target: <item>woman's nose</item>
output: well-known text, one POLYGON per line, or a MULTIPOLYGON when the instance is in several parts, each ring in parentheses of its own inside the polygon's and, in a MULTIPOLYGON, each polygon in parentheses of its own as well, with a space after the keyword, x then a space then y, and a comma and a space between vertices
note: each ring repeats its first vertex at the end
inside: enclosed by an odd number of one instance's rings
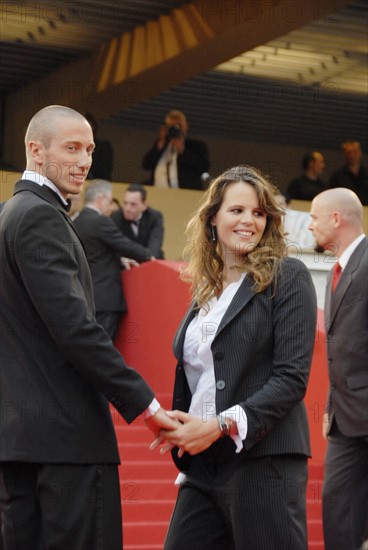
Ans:
POLYGON ((253 223, 253 220, 252 213, 247 211, 243 211, 240 220, 241 222, 247 224, 253 223))

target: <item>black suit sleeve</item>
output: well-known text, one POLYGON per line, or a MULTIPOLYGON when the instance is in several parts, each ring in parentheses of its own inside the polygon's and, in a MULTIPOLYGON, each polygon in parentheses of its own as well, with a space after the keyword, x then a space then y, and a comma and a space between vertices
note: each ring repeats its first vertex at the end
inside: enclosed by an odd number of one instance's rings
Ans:
POLYGON ((105 216, 100 216, 98 226, 98 237, 101 242, 120 256, 124 256, 135 260, 140 263, 149 260, 152 255, 152 251, 148 248, 144 247, 125 236, 121 232, 110 218, 105 216))
MULTIPOLYGON (((17 242, 21 244, 21 250, 17 250, 17 271, 36 312, 41 334, 45 329, 59 350, 65 361, 65 376, 74 376, 66 367, 70 363, 86 381, 103 394, 119 411, 128 423, 133 421, 150 403, 153 398, 153 392, 139 374, 133 369, 129 368, 104 331, 96 322, 91 305, 93 300, 91 295, 87 296, 85 292, 92 288, 87 262, 81 244, 71 238, 71 229, 61 215, 55 215, 55 208, 44 204, 35 207, 24 216, 17 229, 17 242)), ((50 356, 50 369, 60 368, 50 356)), ((39 346, 46 346, 41 339, 39 346)))

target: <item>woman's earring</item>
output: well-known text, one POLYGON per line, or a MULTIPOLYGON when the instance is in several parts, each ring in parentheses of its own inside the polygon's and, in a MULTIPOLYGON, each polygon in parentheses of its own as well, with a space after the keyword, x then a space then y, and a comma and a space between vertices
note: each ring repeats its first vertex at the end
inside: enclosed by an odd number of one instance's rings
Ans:
POLYGON ((211 225, 212 240, 215 244, 216 240, 216 233, 215 226, 211 225))

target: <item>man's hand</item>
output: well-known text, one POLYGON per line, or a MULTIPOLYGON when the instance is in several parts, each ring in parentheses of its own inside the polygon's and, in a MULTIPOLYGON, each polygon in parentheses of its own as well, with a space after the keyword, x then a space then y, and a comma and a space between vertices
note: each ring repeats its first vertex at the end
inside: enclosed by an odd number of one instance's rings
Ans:
POLYGON ((323 417, 322 434, 324 439, 327 439, 327 431, 329 424, 329 415, 328 413, 324 413, 323 417))
POLYGON ((166 146, 168 141, 167 134, 167 127, 168 126, 164 125, 160 127, 159 131, 159 135, 157 141, 157 149, 159 150, 163 150, 166 146))
POLYGON ((120 262, 122 266, 125 270, 129 270, 133 267, 139 267, 140 264, 134 260, 130 258, 124 257, 120 257, 120 262))
POLYGON ((170 417, 162 407, 160 407, 157 412, 153 415, 145 419, 145 423, 147 427, 151 430, 156 437, 159 437, 161 429, 166 430, 174 430, 178 425, 178 421, 174 418, 170 417))

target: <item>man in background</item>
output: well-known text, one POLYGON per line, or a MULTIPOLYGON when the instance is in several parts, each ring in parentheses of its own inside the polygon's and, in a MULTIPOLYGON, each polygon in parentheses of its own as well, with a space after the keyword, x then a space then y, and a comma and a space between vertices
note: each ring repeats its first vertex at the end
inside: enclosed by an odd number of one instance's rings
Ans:
POLYGON ((115 339, 117 328, 121 317, 127 310, 121 279, 121 257, 131 258, 139 263, 150 260, 152 256, 151 251, 125 236, 118 229, 110 217, 112 197, 112 186, 110 182, 103 180, 93 180, 86 190, 84 198, 84 207, 74 222, 76 228, 84 246, 92 277, 97 320, 104 328, 111 338, 115 339))
POLYGON ((325 161, 323 155, 317 151, 305 153, 302 162, 302 167, 303 171, 302 175, 292 180, 289 185, 286 192, 286 198, 289 203, 291 199, 311 201, 319 193, 326 189, 326 185, 320 178, 325 168, 325 161))
POLYGON ((356 194, 347 188, 336 188, 320 193, 312 202, 310 228, 320 249, 331 251, 339 260, 328 275, 325 300, 325 320, 329 381, 329 387, 323 431, 328 441, 325 462, 324 484, 322 496, 325 550, 352 550, 360 548, 363 542, 368 536, 368 277, 368 241, 363 231, 363 207, 356 194))
POLYGON ((207 174, 209 169, 208 146, 202 141, 188 138, 189 126, 185 115, 181 111, 173 110, 165 116, 165 124, 160 127, 159 134, 153 145, 143 158, 142 165, 144 169, 151 171, 151 177, 145 184, 166 188, 203 189, 202 174, 207 174))
POLYGON ((345 160, 345 165, 334 173, 331 177, 328 188, 343 187, 350 189, 356 193, 363 205, 368 205, 368 170, 361 164, 362 156, 362 152, 360 143, 356 141, 348 141, 343 143, 341 147, 345 160))
POLYGON ((158 259, 164 259, 164 254, 162 248, 164 235, 163 214, 149 206, 147 202, 147 193, 143 185, 139 184, 131 184, 127 189, 124 196, 122 208, 117 211, 112 213, 111 217, 117 226, 124 235, 133 241, 138 243, 150 250, 152 256, 158 259))

